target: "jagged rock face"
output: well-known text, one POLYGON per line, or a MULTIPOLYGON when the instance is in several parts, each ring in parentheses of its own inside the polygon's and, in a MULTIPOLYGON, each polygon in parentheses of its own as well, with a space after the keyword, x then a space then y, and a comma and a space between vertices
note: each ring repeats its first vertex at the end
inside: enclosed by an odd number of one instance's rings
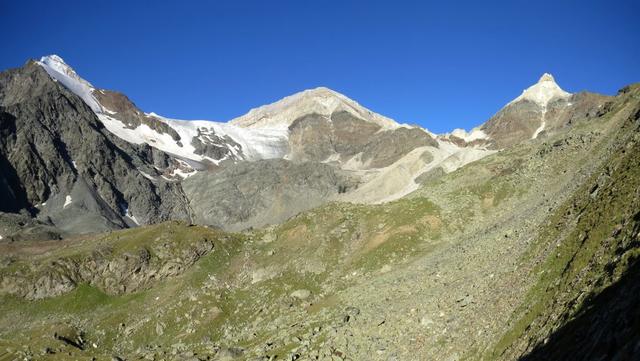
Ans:
POLYGON ((151 165, 158 170, 162 169, 166 170, 176 166, 176 162, 175 158, 162 151, 150 146, 147 144, 143 144, 136 147, 140 149, 139 156, 142 157, 145 162, 151 165))
POLYGON ((194 153, 200 155, 214 159, 224 161, 224 160, 229 161, 236 158, 231 149, 242 149, 241 145, 236 142, 230 137, 227 135, 222 135, 216 134, 215 130, 206 128, 199 128, 197 136, 192 138, 191 144, 194 148, 194 153))
POLYGON ((347 111, 339 111, 328 117, 318 114, 309 114, 295 120, 289 128, 290 152, 288 158, 296 162, 313 161, 337 161, 343 164, 356 156, 360 168, 381 168, 390 165, 414 149, 423 146, 439 147, 437 141, 421 129, 400 127, 393 129, 384 129, 379 125, 357 117, 347 111))
POLYGON ((278 223, 300 212, 320 205, 339 193, 344 192, 355 185, 354 181, 338 170, 326 164, 310 162, 296 163, 284 160, 263 160, 261 161, 231 165, 215 173, 199 173, 183 181, 183 187, 191 203, 196 223, 213 225, 228 230, 238 230, 278 223))
POLYGON ((207 235, 192 235, 188 242, 176 244, 166 239, 166 235, 162 234, 157 237, 159 242, 146 247, 140 246, 136 249, 126 252, 107 246, 99 247, 81 257, 63 257, 40 263, 27 269, 23 268, 12 274, 0 274, 0 294, 11 294, 32 300, 58 296, 71 291, 81 284, 89 284, 100 289, 106 293, 114 295, 141 290, 160 280, 181 274, 203 256, 213 251, 215 244, 207 235))
POLYGON ((309 114, 295 120, 290 127, 290 149, 289 158, 294 161, 323 161, 333 156, 338 160, 344 161, 363 151, 364 147, 370 142, 372 137, 380 130, 380 126, 358 118, 347 112, 337 112, 328 117, 318 114, 309 114))
POLYGON ((0 210, 13 212, 25 208, 32 214, 45 219, 50 218, 55 225, 68 232, 89 232, 126 227, 131 220, 125 217, 126 210, 141 223, 150 223, 171 218, 188 219, 186 203, 179 185, 162 182, 152 182, 140 173, 139 169, 148 174, 158 174, 152 165, 166 163, 167 159, 148 147, 129 144, 110 134, 87 105, 82 100, 55 81, 39 66, 32 62, 21 68, 0 73, 0 155, 2 170, 3 199, 0 210))
MULTIPOLYGON (((2 194, 2 201, 1 210, 8 212, 17 212, 23 209, 29 208, 29 203, 27 199, 25 190, 16 171, 4 154, 0 154, 0 194, 2 194)), ((15 118, 10 114, 0 110, 0 144, 4 144, 5 140, 10 133, 15 133, 15 126, 14 122, 15 118)))

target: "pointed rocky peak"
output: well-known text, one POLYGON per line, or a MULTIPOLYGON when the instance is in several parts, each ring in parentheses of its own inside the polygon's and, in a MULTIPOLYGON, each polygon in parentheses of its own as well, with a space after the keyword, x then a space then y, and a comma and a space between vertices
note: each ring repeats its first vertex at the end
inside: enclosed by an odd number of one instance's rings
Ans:
POLYGON ((524 90, 522 94, 509 103, 508 105, 516 103, 523 100, 527 100, 533 102, 542 107, 546 107, 549 102, 554 99, 570 97, 572 94, 565 91, 559 87, 552 75, 548 73, 544 73, 540 78, 537 83, 524 90))
POLYGON ((93 88, 93 86, 87 81, 79 76, 72 67, 67 64, 60 56, 54 54, 52 55, 42 57, 38 63, 43 66, 56 71, 67 76, 88 87, 93 88))
POLYGON ((93 95, 94 87, 87 81, 82 78, 58 55, 49 55, 41 58, 37 63, 38 65, 42 66, 51 78, 59 82, 82 99, 95 113, 101 113, 103 108, 93 95))
POLYGON ((553 75, 552 75, 548 73, 544 73, 540 78, 538 81, 538 83, 544 82, 546 81, 550 81, 555 83, 555 79, 554 79, 553 75))
POLYGON ((287 128, 298 118, 313 113, 328 117, 335 112, 345 111, 365 120, 375 123, 385 129, 393 129, 401 126, 393 120, 373 112, 362 106, 353 100, 337 92, 325 87, 319 87, 293 94, 271 104, 252 109, 246 114, 230 121, 234 125, 249 128, 287 128))

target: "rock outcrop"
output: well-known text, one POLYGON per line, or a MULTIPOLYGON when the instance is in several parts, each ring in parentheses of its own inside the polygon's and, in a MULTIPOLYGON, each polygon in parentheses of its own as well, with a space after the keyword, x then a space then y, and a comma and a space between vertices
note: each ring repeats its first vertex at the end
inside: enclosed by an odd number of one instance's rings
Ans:
MULTIPOLYGON (((77 254, 72 257, 58 257, 44 261, 28 267, 18 266, 14 272, 0 274, 0 293, 14 295, 32 300, 59 296, 73 290, 80 284, 88 284, 112 295, 132 292, 143 289, 162 279, 180 274, 190 267, 203 256, 213 251, 214 243, 212 236, 204 234, 182 243, 172 242, 171 238, 165 238, 164 242, 154 241, 148 246, 141 244, 128 251, 123 251, 109 245, 98 245, 88 254, 77 254)), ((184 225, 170 223, 164 228, 180 230, 184 225)), ((112 237, 121 237, 115 233, 112 237)), ((159 238, 167 236, 161 234, 159 238)), ((142 243, 149 243, 148 239, 142 243)))

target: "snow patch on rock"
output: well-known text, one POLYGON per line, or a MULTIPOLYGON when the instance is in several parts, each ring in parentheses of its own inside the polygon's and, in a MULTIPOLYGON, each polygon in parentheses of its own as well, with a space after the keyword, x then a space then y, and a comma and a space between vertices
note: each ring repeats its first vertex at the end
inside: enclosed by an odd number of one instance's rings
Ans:
POLYGON ((169 175, 173 177, 178 176, 182 178, 183 179, 185 179, 191 176, 196 174, 196 172, 195 170, 191 172, 186 172, 180 169, 176 169, 169 175))
POLYGON ((157 180, 154 178, 156 177, 154 177, 147 173, 141 170, 138 170, 140 174, 144 176, 146 178, 153 181, 157 180))
POLYGON ((185 143, 190 143, 193 138, 198 136, 198 131, 205 133, 213 133, 219 137, 223 137, 227 136, 240 145, 242 149, 229 148, 233 154, 247 160, 251 160, 281 158, 288 152, 288 130, 280 128, 261 128, 249 129, 240 127, 232 124, 205 120, 182 120, 165 118, 154 114, 157 117, 172 127, 185 141, 185 143))
POLYGON ((140 225, 140 224, 133 214, 132 215, 129 211, 129 208, 126 208, 125 212, 125 216, 132 220, 136 225, 140 225))
POLYGON ((445 136, 454 136, 463 140, 468 143, 475 140, 484 139, 488 139, 489 137, 485 132, 478 127, 477 127, 472 129, 472 130, 468 132, 464 129, 458 128, 449 133, 446 133, 445 136))
POLYGON ((545 129, 546 125, 546 105, 543 109, 541 116, 541 123, 540 125, 534 132, 531 139, 536 139, 541 132, 545 129))

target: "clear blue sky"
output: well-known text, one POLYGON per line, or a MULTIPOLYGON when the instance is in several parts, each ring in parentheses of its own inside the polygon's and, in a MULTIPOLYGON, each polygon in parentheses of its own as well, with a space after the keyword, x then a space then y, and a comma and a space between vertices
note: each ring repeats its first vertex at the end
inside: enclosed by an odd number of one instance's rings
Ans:
POLYGON ((552 72, 561 87, 572 92, 586 89, 612 95, 621 87, 640 79, 640 1, 407 1, 171 1, 4 1, 0 2, 0 31, 3 35, 0 59, 0 69, 19 66, 29 59, 52 53, 60 55, 82 76, 98 87, 122 91, 144 110, 185 119, 228 120, 258 106, 307 88, 326 86, 345 94, 371 109, 401 122, 416 123, 440 133, 456 127, 470 128, 484 121, 538 78, 544 72, 552 72))

